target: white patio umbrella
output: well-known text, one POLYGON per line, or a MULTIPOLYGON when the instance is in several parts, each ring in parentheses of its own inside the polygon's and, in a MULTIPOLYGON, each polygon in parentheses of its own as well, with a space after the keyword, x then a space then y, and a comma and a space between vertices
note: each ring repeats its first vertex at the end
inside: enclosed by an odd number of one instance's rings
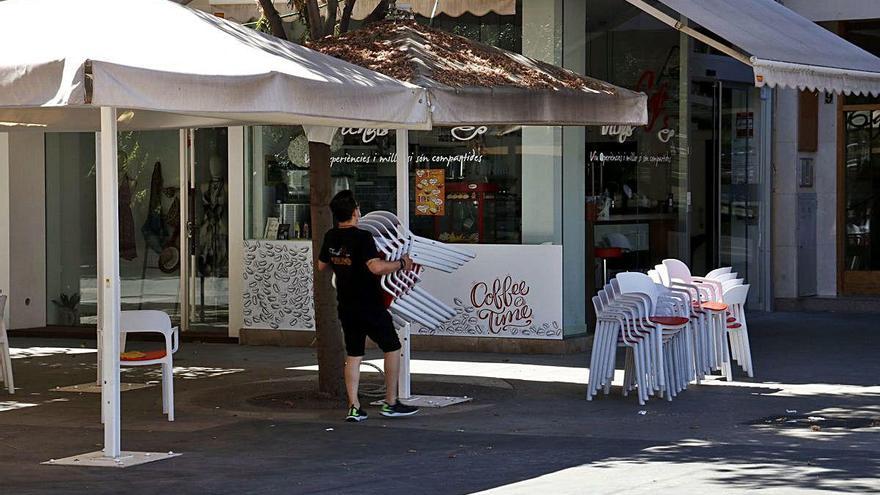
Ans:
POLYGON ((79 465, 124 465, 147 461, 150 457, 120 451, 119 330, 120 293, 117 203, 117 129, 148 129, 251 124, 412 128, 425 129, 430 127, 426 93, 420 88, 165 0, 9 0, 0 2, 0 108, 0 130, 39 129, 46 131, 100 131, 100 149, 97 169, 99 318, 101 328, 102 400, 104 423, 104 450, 79 457, 79 465), (35 12, 46 13, 36 29, 30 20, 35 12))

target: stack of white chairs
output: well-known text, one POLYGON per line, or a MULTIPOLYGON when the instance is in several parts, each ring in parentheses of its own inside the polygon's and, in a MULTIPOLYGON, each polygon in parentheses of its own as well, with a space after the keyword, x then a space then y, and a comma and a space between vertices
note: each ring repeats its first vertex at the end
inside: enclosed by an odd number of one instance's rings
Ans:
POLYGON ((412 270, 398 271, 381 277, 380 286, 391 298, 389 308, 396 326, 400 328, 407 323, 418 323, 430 329, 436 329, 444 322, 455 316, 456 311, 419 286, 425 267, 433 268, 450 274, 475 257, 474 253, 415 235, 402 226, 398 218, 393 213, 382 211, 375 211, 361 217, 358 226, 372 234, 378 250, 384 255, 386 260, 395 261, 408 254, 413 260, 415 266, 412 270))
POLYGON ((616 349, 622 347, 627 348, 623 390, 625 395, 634 389, 638 392, 639 403, 643 404, 653 394, 670 400, 687 387, 692 360, 692 352, 686 329, 690 323, 688 298, 680 292, 655 283, 645 274, 627 272, 619 274, 592 299, 597 313, 597 324, 590 370, 587 399, 591 401, 601 387, 607 395, 614 377, 616 349))
POLYGON ((730 267, 713 270, 703 277, 694 277, 684 262, 668 258, 646 274, 628 272, 619 274, 592 299, 597 318, 587 395, 589 401, 602 389, 608 394, 614 377, 616 348, 626 348, 623 390, 624 396, 637 388, 641 405, 653 394, 670 400, 687 387, 689 382, 700 383, 705 376, 719 370, 728 381, 733 375, 731 364, 735 360, 750 377, 754 377, 744 308, 749 289, 730 267))

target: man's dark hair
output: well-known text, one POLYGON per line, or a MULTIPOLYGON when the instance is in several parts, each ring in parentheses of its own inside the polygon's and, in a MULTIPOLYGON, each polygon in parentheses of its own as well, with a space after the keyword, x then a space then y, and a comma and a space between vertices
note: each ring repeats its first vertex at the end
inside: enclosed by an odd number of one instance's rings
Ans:
POLYGON ((358 207, 358 204, 351 190, 343 190, 336 194, 331 200, 329 205, 333 215, 335 222, 339 223, 346 222, 352 219, 354 212, 358 207))

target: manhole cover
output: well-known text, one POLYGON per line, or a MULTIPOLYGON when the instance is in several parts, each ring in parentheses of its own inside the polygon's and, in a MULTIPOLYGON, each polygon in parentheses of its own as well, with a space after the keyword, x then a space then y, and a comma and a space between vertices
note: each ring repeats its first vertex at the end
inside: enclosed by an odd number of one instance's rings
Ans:
POLYGON ((834 428, 855 429, 876 427, 880 427, 880 418, 847 418, 819 415, 812 416, 806 415, 785 415, 781 416, 772 416, 752 421, 746 424, 753 425, 770 426, 782 428, 802 428, 815 429, 834 428))

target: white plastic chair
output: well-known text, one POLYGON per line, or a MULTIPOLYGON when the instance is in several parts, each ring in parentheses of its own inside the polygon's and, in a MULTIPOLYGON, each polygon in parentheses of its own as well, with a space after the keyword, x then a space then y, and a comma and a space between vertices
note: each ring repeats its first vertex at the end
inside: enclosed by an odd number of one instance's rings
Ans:
POLYGON ((730 308, 730 316, 727 320, 727 332, 732 358, 737 361, 750 378, 755 376, 752 362, 747 324, 744 308, 748 297, 749 285, 737 285, 726 290, 724 297, 730 308))
POLYGON ((706 274, 704 278, 713 279, 720 275, 732 272, 732 267, 722 267, 713 270, 706 274))
POLYGON ((128 333, 161 333, 164 337, 164 349, 141 352, 137 351, 122 352, 120 366, 144 366, 161 365, 162 375, 162 390, 163 414, 167 414, 169 422, 174 420, 173 366, 172 355, 177 351, 179 344, 179 327, 172 327, 170 318, 165 312, 154 310, 138 310, 134 311, 120 311, 120 336, 122 343, 128 333))
POLYGON ((4 317, 5 307, 8 296, 0 294, 0 377, 6 386, 8 393, 13 394, 15 389, 13 375, 10 350, 4 317))

